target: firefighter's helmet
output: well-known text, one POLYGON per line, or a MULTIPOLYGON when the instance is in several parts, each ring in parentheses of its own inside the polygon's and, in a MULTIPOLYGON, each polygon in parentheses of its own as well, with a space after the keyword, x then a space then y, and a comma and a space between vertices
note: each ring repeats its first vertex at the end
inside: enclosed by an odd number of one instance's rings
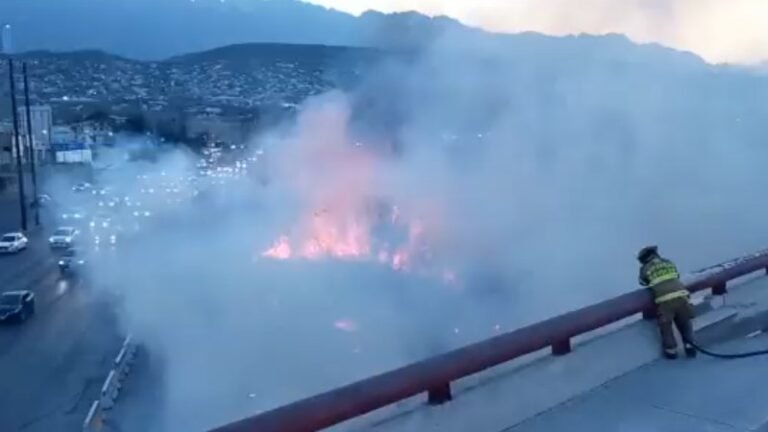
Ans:
POLYGON ((638 252, 637 257, 638 261, 643 264, 651 260, 653 257, 658 256, 658 247, 654 245, 655 246, 647 246, 643 248, 638 252))

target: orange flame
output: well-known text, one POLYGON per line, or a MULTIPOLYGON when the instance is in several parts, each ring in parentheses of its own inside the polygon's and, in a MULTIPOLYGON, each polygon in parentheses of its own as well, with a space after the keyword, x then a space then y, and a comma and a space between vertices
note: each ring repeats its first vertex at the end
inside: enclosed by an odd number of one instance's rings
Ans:
MULTIPOLYGON (((263 257, 281 260, 296 259, 317 260, 327 258, 376 262, 399 271, 421 270, 431 259, 425 234, 425 227, 420 221, 410 220, 411 212, 373 198, 386 193, 389 183, 380 181, 389 175, 387 163, 375 149, 354 142, 347 129, 351 112, 343 99, 340 104, 321 104, 306 110, 299 117, 296 128, 287 145, 272 157, 272 175, 283 183, 300 201, 306 213, 293 228, 283 233, 268 249, 258 252, 263 257)), ((429 221, 436 222, 436 218, 429 217, 429 221)))
MULTIPOLYGON (((363 212, 350 212, 360 215, 356 217, 335 217, 335 213, 325 210, 316 212, 291 235, 281 235, 271 247, 261 253, 263 257, 282 260, 295 259, 304 259, 315 260, 327 257, 341 259, 354 259, 376 261, 397 270, 409 270, 414 264, 414 258, 418 255, 427 253, 428 249, 422 246, 423 224, 418 221, 411 222, 408 227, 408 236, 405 242, 392 250, 385 241, 381 246, 374 247, 372 237, 373 217, 362 216, 363 212)), ((393 207, 391 217, 386 221, 395 226, 403 221, 398 208, 393 207)))

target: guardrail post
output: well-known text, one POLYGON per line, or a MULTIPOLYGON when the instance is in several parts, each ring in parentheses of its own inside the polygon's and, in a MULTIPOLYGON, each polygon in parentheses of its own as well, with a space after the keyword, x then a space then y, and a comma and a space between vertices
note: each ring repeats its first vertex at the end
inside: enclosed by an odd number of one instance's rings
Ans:
POLYGON ((555 342, 552 346, 552 354, 556 356, 561 356, 570 353, 572 349, 571 346, 570 339, 566 339, 564 340, 555 342))
POLYGON ((451 388, 450 387, 450 382, 449 382, 428 390, 428 403, 431 405, 437 405, 445 403, 452 400, 451 388))
POLYGON ((721 296, 727 294, 727 289, 726 284, 727 283, 723 282, 712 286, 712 294, 717 296, 721 296))

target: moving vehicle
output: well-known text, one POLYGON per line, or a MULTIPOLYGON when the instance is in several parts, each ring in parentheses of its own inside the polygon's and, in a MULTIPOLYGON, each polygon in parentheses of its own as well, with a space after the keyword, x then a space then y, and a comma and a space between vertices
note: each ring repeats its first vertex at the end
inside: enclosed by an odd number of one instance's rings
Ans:
POLYGON ((40 194, 29 205, 33 208, 40 207, 44 207, 52 201, 52 199, 49 195, 45 194, 40 194))
POLYGON ((9 322, 23 322, 35 313, 35 296, 31 291, 25 290, 21 291, 11 291, 3 293, 0 297, 0 322, 4 323, 9 322))
POLYGON ((98 212, 94 217, 89 224, 90 228, 108 228, 112 221, 112 215, 104 212, 98 212))
POLYGON ((49 239, 49 244, 52 249, 67 248, 71 247, 78 233, 77 229, 73 227, 60 227, 55 230, 53 234, 49 239))
POLYGON ((98 206, 101 207, 105 207, 112 208, 119 207, 121 203, 120 199, 116 197, 107 197, 107 198, 98 202, 98 206))
POLYGON ((98 234, 94 235, 93 240, 97 246, 103 243, 108 244, 114 247, 117 244, 118 236, 116 229, 103 234, 98 234))
POLYGON ((65 220, 79 220, 84 219, 86 215, 84 211, 83 210, 74 208, 75 209, 70 209, 66 210, 61 214, 61 218, 65 220))
POLYGON ((110 192, 110 188, 106 187, 100 187, 96 188, 93 188, 91 191, 93 195, 102 195, 100 196, 108 195, 110 192))
POLYGON ((77 276, 80 272, 80 268, 85 265, 86 261, 78 250, 73 248, 69 248, 64 253, 58 262, 59 271, 62 276, 77 276))
POLYGON ((24 234, 17 232, 4 234, 0 239, 0 253, 16 253, 22 250, 27 248, 28 240, 24 234))
POLYGON ((82 182, 73 186, 72 190, 75 192, 83 192, 92 188, 91 184, 86 182, 82 182))

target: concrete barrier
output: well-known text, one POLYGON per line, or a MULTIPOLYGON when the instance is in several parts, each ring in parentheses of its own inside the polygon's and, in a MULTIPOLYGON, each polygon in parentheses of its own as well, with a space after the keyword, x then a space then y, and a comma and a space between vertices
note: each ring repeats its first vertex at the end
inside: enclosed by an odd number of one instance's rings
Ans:
POLYGON ((85 419, 83 423, 83 431, 96 431, 101 430, 103 424, 103 420, 101 416, 100 404, 100 400, 95 400, 92 404, 85 419))
POLYGON ((116 373, 113 368, 109 373, 101 388, 99 401, 102 410, 108 410, 112 408, 115 400, 117 396, 116 379, 116 373))
POLYGON ((121 391, 125 380, 129 374, 132 364, 135 359, 137 347, 129 334, 124 341, 119 352, 115 358, 111 369, 101 388, 98 399, 93 402, 83 425, 83 432, 92 432, 102 430, 104 423, 108 416, 109 411, 113 409, 121 391))

